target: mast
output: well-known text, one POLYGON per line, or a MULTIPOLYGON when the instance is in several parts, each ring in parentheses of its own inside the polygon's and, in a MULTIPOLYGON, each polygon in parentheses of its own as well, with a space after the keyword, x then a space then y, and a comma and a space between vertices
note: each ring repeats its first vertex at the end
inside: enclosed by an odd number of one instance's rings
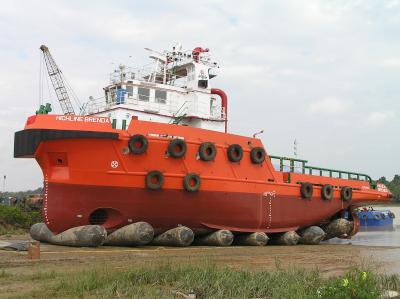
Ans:
POLYGON ((55 91, 62 110, 65 115, 75 114, 72 104, 62 77, 62 72, 58 67, 54 59, 50 53, 48 47, 44 45, 40 45, 40 49, 43 53, 48 73, 55 91))

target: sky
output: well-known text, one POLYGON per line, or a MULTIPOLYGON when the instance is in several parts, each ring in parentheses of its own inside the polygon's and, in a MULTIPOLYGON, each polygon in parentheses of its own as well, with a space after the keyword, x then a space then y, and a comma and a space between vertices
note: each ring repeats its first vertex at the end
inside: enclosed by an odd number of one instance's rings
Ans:
MULTIPOLYGON (((81 102, 86 101, 89 96, 102 97, 102 88, 108 84, 108 76, 119 62, 138 66, 148 63, 145 47, 157 50, 169 49, 179 41, 187 50, 199 46, 210 48, 212 58, 220 64, 219 76, 211 80, 212 86, 225 90, 229 97, 229 132, 249 136, 263 129, 261 137, 268 154, 293 156, 293 141, 297 139, 298 157, 308 160, 309 165, 368 173, 375 179, 385 175, 389 180, 400 171, 400 0, 348 0, 212 1, 54 1, 3 1, 0 7, 0 138, 0 175, 7 175, 6 191, 33 189, 42 185, 42 172, 34 159, 13 159, 13 133, 23 128, 26 118, 35 112, 39 104, 40 44, 46 44, 81 102)), ((45 92, 43 100, 52 102, 56 113, 61 111, 55 99, 45 92)))

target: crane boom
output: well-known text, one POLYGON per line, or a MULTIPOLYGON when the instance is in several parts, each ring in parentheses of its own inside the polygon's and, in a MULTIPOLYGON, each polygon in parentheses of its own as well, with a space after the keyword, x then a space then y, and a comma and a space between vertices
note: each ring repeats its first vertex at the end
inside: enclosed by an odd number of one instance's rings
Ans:
POLYGON ((48 73, 55 91, 62 110, 64 114, 68 115, 75 114, 74 110, 65 85, 63 80, 61 71, 58 67, 47 46, 41 44, 40 49, 43 53, 48 73))

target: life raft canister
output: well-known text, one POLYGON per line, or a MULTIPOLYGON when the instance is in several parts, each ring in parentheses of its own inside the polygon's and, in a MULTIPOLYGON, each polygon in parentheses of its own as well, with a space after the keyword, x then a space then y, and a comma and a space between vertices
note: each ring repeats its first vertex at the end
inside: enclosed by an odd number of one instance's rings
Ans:
POLYGON ((352 188, 345 186, 346 187, 342 187, 340 192, 341 198, 342 201, 349 202, 352 198, 352 188))
POLYGON ((157 170, 153 170, 155 171, 151 171, 146 175, 145 179, 145 183, 147 188, 153 190, 158 190, 162 188, 164 182, 164 178, 163 174, 159 171, 157 170))
POLYGON ((174 139, 170 141, 167 151, 168 155, 174 158, 180 158, 184 156, 186 152, 187 148, 186 143, 184 140, 180 139, 174 139))
POLYGON ((261 147, 253 147, 250 152, 250 156, 252 163, 256 164, 260 164, 264 162, 266 154, 265 155, 265 150, 261 147))
POLYGON ((194 173, 187 173, 189 174, 185 175, 183 182, 184 189, 189 192, 194 192, 198 191, 201 185, 201 181, 200 176, 194 173))
POLYGON ((216 156, 217 152, 216 148, 214 144, 210 142, 205 142, 201 144, 199 148, 199 156, 201 160, 205 161, 209 161, 214 160, 215 156, 216 156))
POLYGON ((332 200, 334 195, 333 188, 333 186, 328 184, 324 185, 323 185, 321 189, 321 195, 322 199, 327 200, 332 200))
POLYGON ((140 154, 145 153, 148 147, 148 141, 146 137, 140 134, 136 134, 131 137, 128 143, 128 147, 129 147, 131 153, 136 154, 140 154))
POLYGON ((227 152, 228 157, 229 161, 234 162, 240 162, 243 156, 243 151, 242 147, 238 144, 233 144, 228 147, 227 152))
POLYGON ((312 197, 313 191, 313 185, 310 183, 306 182, 302 182, 301 185, 300 189, 301 197, 305 199, 310 199, 312 197))

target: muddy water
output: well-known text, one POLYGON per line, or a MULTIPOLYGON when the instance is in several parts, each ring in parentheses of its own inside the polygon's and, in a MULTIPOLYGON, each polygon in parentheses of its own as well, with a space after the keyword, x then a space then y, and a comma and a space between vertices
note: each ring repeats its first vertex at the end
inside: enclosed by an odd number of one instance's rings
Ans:
MULTIPOLYGON (((400 247, 400 226, 397 226, 396 231, 380 231, 360 232, 350 240, 342 239, 333 239, 327 242, 331 244, 347 244, 367 246, 383 246, 400 247)), ((399 257, 400 260, 400 254, 399 257)))

